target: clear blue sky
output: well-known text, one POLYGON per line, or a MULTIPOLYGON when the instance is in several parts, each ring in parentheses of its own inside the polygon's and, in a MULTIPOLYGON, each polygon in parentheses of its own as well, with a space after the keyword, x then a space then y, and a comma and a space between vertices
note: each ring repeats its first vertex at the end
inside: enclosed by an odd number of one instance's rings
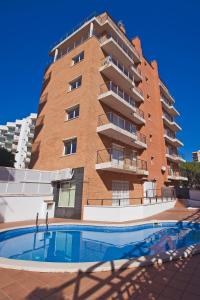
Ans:
POLYGON ((0 36, 1 40, 0 55, 0 99, 1 103, 0 116, 0 124, 23 117, 32 112, 36 112, 37 108, 44 68, 48 61, 48 52, 52 45, 86 17, 95 11, 100 13, 106 10, 112 15, 115 20, 122 20, 126 27, 128 36, 131 38, 137 35, 141 38, 144 55, 150 60, 157 59, 159 66, 160 76, 166 83, 176 101, 176 107, 181 112, 181 116, 178 120, 179 124, 183 127, 183 131, 179 135, 186 146, 181 150, 187 160, 191 160, 191 152, 200 148, 200 29, 200 0, 185 1, 181 0, 154 1, 144 0, 121 1, 113 0, 78 0, 74 1, 66 0, 0 0, 0 36))

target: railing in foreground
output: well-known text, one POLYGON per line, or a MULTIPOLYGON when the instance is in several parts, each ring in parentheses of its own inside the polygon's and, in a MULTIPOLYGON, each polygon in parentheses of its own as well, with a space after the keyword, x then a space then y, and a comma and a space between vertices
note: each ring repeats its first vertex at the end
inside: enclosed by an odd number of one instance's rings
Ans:
POLYGON ((175 201, 176 199, 175 197, 171 196, 169 197, 156 196, 152 197, 147 197, 127 198, 123 198, 111 199, 107 198, 93 199, 87 199, 87 205, 90 206, 94 205, 99 206, 123 206, 146 205, 150 205, 175 201))

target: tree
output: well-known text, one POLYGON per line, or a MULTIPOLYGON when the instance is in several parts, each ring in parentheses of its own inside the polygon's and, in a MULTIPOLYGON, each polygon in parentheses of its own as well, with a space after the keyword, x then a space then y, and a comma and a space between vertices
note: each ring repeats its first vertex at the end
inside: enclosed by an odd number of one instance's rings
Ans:
POLYGON ((15 155, 11 152, 4 148, 0 147, 0 166, 10 167, 14 167, 15 159, 15 155))
POLYGON ((181 163, 180 167, 183 172, 185 172, 187 177, 188 177, 188 181, 184 183, 185 186, 189 188, 198 189, 200 189, 200 162, 183 162, 185 163, 181 163))

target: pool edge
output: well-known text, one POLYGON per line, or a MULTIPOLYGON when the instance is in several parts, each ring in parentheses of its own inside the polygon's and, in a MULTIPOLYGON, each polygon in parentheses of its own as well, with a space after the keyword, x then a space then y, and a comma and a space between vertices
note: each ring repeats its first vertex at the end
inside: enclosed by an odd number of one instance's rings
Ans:
MULTIPOLYGON (((150 265, 155 264, 160 264, 174 260, 183 259, 200 253, 200 244, 194 244, 194 245, 181 248, 177 250, 172 250, 155 255, 151 256, 142 256, 137 258, 129 259, 116 260, 105 262, 93 262, 71 263, 40 262, 33 261, 19 260, 15 260, 7 258, 0 257, 0 268, 40 272, 70 273, 79 272, 77 271, 88 272, 113 271, 114 270, 131 268, 150 265)), ((138 222, 122 224, 112 224, 108 223, 102 224, 96 224, 88 222, 83 224, 82 222, 74 224, 73 222, 53 223, 49 225, 84 225, 103 226, 122 227, 120 226, 127 227, 137 225, 153 223, 179 222, 179 220, 152 220, 150 221, 142 222, 138 222)), ((20 226, 1 229, 0 232, 16 229, 34 227, 33 225, 29 225, 25 226, 20 226)), ((45 226, 45 224, 40 224, 40 226, 45 226)), ((183 221, 183 223, 187 223, 187 221, 183 221)))

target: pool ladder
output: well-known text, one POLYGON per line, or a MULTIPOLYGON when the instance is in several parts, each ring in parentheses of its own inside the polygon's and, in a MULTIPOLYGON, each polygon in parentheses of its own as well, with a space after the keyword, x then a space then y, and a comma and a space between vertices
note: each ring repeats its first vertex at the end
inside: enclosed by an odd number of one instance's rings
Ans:
POLYGON ((46 230, 48 230, 48 211, 46 214, 46 230))
MULTIPOLYGON (((39 226, 38 221, 39 223, 39 214, 37 211, 36 218, 36 231, 38 231, 39 226)), ((46 222, 46 230, 48 230, 48 211, 46 214, 45 224, 46 222)))
POLYGON ((37 211, 36 218, 36 231, 38 231, 38 227, 39 227, 38 223, 39 217, 39 213, 37 211))

